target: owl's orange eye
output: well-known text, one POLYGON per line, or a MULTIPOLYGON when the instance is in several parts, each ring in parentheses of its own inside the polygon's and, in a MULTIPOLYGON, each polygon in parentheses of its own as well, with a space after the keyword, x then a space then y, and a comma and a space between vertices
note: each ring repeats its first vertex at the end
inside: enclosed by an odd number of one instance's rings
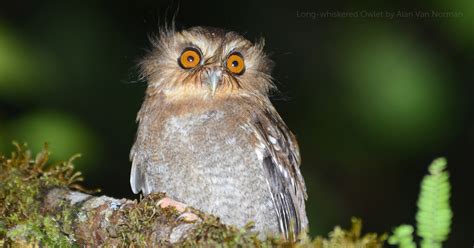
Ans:
POLYGON ((182 53, 179 59, 178 60, 179 65, 183 68, 186 69, 190 69, 195 67, 199 64, 201 60, 201 56, 199 51, 197 49, 193 48, 186 48, 182 53))
POLYGON ((244 60, 241 54, 239 53, 233 53, 227 58, 226 65, 227 69, 231 72, 238 75, 242 75, 244 73, 245 69, 245 65, 244 60))

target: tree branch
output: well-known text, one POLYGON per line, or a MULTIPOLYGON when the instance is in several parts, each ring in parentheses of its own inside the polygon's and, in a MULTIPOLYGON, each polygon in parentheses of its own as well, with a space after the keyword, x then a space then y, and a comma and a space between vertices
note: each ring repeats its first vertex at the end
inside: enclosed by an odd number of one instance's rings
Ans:
MULTIPOLYGON (((169 245, 185 241, 185 238, 192 234, 202 223, 202 219, 191 223, 178 218, 179 214, 172 207, 163 209, 157 205, 158 200, 162 198, 165 194, 150 195, 139 202, 126 199, 117 199, 105 196, 96 197, 83 193, 62 188, 54 188, 47 192, 42 203, 42 209, 45 214, 54 215, 61 213, 73 212, 72 221, 66 224, 71 226, 71 231, 76 243, 80 245, 109 245, 116 246, 126 244, 144 245, 148 246, 169 245)), ((210 218, 200 213, 198 214, 203 218, 210 218)))

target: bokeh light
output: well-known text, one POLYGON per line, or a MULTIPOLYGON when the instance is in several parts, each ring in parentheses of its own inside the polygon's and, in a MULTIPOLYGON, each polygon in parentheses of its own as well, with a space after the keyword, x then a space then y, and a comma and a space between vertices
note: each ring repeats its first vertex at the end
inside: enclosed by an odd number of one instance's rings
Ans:
POLYGON ((9 125, 4 127, 0 135, 2 142, 1 150, 5 152, 12 150, 11 143, 6 142, 13 140, 20 143, 27 142, 34 153, 40 152, 46 142, 47 144, 53 161, 65 160, 76 154, 83 154, 82 158, 77 160, 75 163, 78 169, 86 173, 90 171, 94 161, 97 161, 101 155, 102 150, 96 137, 88 128, 77 119, 65 114, 46 111, 41 111, 26 114, 18 119, 10 121, 9 125))
POLYGON ((346 98, 347 110, 351 117, 349 121, 355 123, 371 142, 374 148, 384 150, 391 149, 406 153, 415 153, 424 151, 431 148, 431 144, 442 141, 449 135, 453 117, 450 105, 454 97, 452 87, 454 83, 449 77, 450 68, 420 41, 415 40, 410 33, 383 27, 366 27, 350 34, 346 37, 350 42, 350 46, 341 48, 342 53, 340 73, 342 77, 341 81, 345 83, 341 96, 346 98))

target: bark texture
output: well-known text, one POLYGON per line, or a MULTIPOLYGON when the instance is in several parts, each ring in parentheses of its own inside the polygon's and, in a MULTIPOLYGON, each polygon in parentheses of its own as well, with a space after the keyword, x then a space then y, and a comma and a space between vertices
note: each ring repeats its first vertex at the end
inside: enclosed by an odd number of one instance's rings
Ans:
POLYGON ((45 214, 53 215, 62 212, 62 213, 72 211, 74 214, 67 225, 71 225, 71 234, 74 238, 76 243, 80 245, 100 246, 105 244, 110 245, 117 246, 125 244, 146 244, 147 246, 170 245, 185 241, 185 238, 201 224, 203 219, 192 222, 187 222, 179 218, 179 213, 174 210, 173 207, 163 209, 156 205, 159 199, 163 198, 163 194, 152 195, 139 202, 126 199, 117 199, 106 196, 94 196, 83 193, 62 188, 54 188, 47 192, 42 203, 42 208, 45 214))

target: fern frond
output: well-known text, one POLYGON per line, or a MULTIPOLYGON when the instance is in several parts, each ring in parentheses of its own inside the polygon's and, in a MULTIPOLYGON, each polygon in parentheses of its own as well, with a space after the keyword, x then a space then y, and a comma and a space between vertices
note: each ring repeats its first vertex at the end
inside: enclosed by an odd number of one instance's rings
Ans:
POLYGON ((416 248, 416 245, 413 240, 413 234, 414 228, 410 225, 404 224, 394 229, 393 234, 390 238, 389 237, 388 243, 392 245, 398 245, 398 247, 403 248, 416 248))
POLYGON ((416 215, 417 227, 417 234, 422 238, 421 245, 422 248, 436 248, 441 247, 441 243, 446 240, 450 231, 451 220, 453 215, 450 206, 449 202, 451 187, 449 180, 449 174, 445 170, 447 162, 445 158, 438 158, 433 161, 429 168, 430 174, 425 176, 421 184, 421 189, 417 205, 418 205, 418 211, 416 215))

